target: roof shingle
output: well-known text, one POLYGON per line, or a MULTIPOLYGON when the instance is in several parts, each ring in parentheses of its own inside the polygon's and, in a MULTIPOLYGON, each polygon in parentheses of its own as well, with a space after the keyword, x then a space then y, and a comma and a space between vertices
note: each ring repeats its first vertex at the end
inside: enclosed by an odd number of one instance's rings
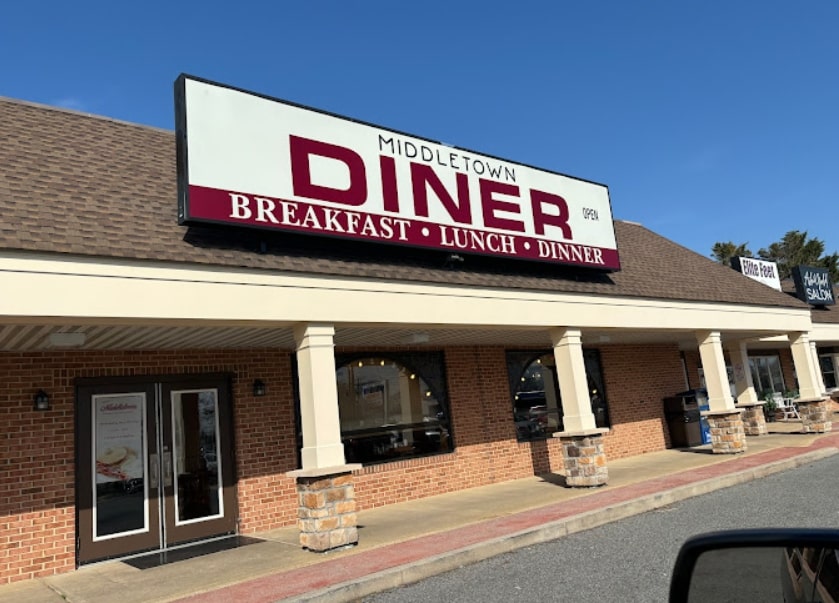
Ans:
POLYGON ((636 224, 615 221, 622 271, 608 274, 545 264, 470 257, 457 269, 444 268, 441 253, 357 245, 322 239, 211 227, 186 227, 178 224, 175 137, 172 132, 0 97, 0 216, 0 248, 92 256, 197 264, 432 283, 694 301, 805 308, 803 302, 747 278, 636 224))

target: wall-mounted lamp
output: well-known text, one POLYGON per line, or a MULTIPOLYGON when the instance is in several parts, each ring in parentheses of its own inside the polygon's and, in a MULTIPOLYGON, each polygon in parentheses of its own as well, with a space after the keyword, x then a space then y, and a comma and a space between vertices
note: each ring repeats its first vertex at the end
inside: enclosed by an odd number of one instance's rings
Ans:
POLYGON ((266 393, 266 386, 264 382, 260 379, 256 379, 253 383, 253 395, 256 397, 263 397, 266 393))
POLYGON ((452 253, 447 256, 443 263, 443 267, 450 270, 455 268, 464 263, 464 258, 457 254, 452 253))
POLYGON ((34 395, 34 410, 39 411, 46 411, 50 410, 50 400, 48 394, 41 389, 34 395))

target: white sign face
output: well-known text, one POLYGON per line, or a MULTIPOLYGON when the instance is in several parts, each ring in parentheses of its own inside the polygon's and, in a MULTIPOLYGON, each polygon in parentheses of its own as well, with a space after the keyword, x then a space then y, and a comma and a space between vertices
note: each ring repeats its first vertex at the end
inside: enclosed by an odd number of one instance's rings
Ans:
POLYGON ((778 271, 777 264, 773 262, 745 257, 738 257, 741 273, 754 280, 758 281, 779 291, 782 290, 778 271))
POLYGON ((181 75, 176 86, 179 143, 179 215, 182 223, 210 222, 461 252, 537 260, 611 270, 620 268, 608 191, 605 186, 452 147, 181 75))

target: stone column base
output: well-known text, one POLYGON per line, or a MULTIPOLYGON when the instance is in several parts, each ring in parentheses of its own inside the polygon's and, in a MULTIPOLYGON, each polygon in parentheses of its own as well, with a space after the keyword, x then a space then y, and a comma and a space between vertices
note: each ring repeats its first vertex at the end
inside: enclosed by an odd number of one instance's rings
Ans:
POLYGON ((343 467, 321 470, 303 470, 290 472, 289 475, 296 477, 299 505, 298 524, 300 533, 299 542, 304 549, 316 552, 322 552, 357 544, 358 538, 356 505, 354 495, 352 469, 359 467, 347 465, 343 467))
POLYGON ((758 436, 768 434, 768 430, 763 409, 763 403, 746 403, 742 404, 738 404, 737 408, 743 411, 741 415, 744 431, 746 436, 758 436))
POLYGON ((825 399, 801 400, 796 401, 803 426, 804 433, 826 433, 832 431, 832 408, 830 398, 825 399))
POLYGON ((712 443, 712 452, 716 454, 733 454, 743 452, 747 449, 745 431, 740 408, 735 410, 713 411, 706 411, 701 414, 707 418, 709 424, 712 443))
POLYGON ((563 432, 555 433, 553 437, 558 437, 561 443, 564 463, 566 485, 570 487, 592 487, 604 485, 608 482, 608 471, 603 442, 603 435, 608 429, 595 429, 579 433, 563 432))

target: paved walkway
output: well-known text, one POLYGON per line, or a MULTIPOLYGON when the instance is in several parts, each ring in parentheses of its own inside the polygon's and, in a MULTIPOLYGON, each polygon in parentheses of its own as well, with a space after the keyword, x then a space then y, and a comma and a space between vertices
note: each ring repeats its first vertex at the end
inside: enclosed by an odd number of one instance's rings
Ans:
POLYGON ((687 498, 805 464, 839 452, 839 433, 820 435, 798 433, 800 422, 770 424, 770 435, 748 439, 749 451, 738 456, 714 455, 705 447, 689 450, 668 450, 609 462, 610 484, 596 489, 568 489, 560 476, 533 477, 360 512, 359 546, 322 555, 304 551, 298 545, 296 527, 222 541, 218 545, 236 542, 241 546, 213 552, 214 543, 197 549, 207 554, 189 557, 186 551, 169 554, 169 563, 157 565, 160 555, 142 559, 101 563, 67 574, 0 587, 0 600, 18 603, 140 603, 178 601, 185 603, 266 603, 286 600, 305 601, 349 601, 511 550, 552 539, 666 505, 687 498))

